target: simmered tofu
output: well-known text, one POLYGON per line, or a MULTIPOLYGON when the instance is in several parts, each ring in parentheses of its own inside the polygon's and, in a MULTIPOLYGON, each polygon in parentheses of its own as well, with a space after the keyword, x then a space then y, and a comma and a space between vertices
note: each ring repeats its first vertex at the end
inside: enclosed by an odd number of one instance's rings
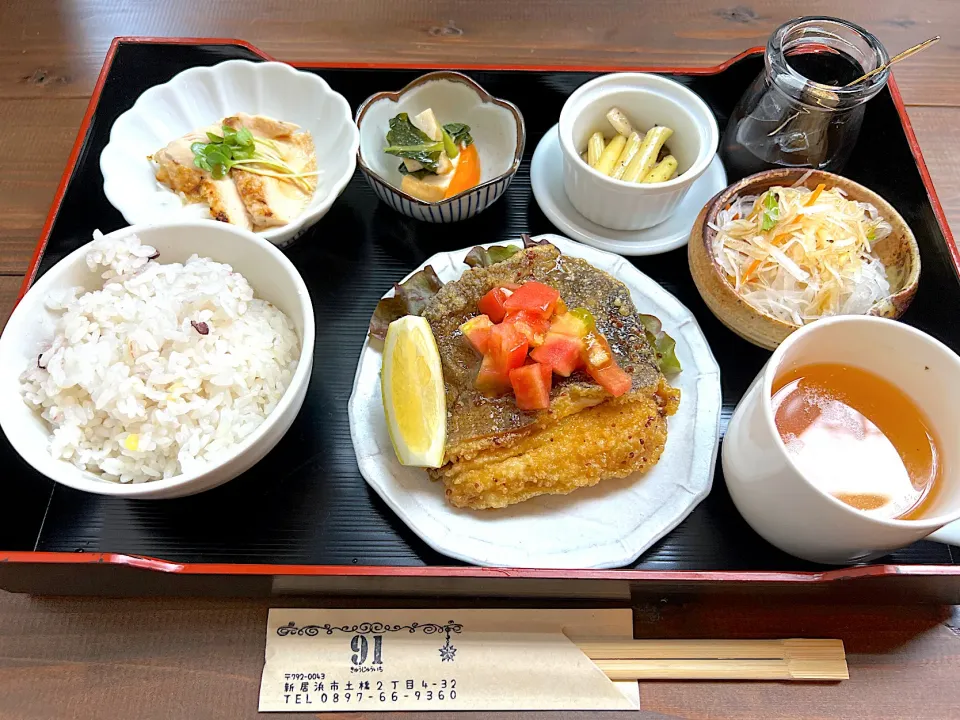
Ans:
POLYGON ((427 108, 416 114, 401 112, 389 120, 384 152, 402 159, 400 190, 423 202, 435 203, 463 192, 477 185, 480 179, 479 160, 468 125, 457 122, 442 125, 433 109, 427 108))
POLYGON ((459 158, 449 159, 445 154, 441 154, 438 164, 438 174, 427 173, 421 179, 409 174, 403 176, 401 183, 401 190, 414 197, 427 202, 437 202, 443 200, 455 173, 459 158))
POLYGON ((411 119, 412 124, 419 129, 431 139, 437 141, 442 140, 442 128, 432 109, 428 108, 411 119))

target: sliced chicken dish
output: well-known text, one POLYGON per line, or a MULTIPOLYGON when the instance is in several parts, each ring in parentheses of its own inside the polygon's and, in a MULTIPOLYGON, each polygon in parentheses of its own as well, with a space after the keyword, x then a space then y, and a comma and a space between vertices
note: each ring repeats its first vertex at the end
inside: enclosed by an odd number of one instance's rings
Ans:
MULTIPOLYGON (((310 186, 310 195, 306 194, 302 187, 282 179, 235 168, 231 174, 254 225, 265 228, 285 225, 301 214, 311 199, 315 181, 312 177, 303 178, 310 186)), ((312 138, 307 134, 299 133, 282 137, 282 143, 277 143, 282 150, 282 159, 299 174, 316 172, 316 160, 312 138)))
POLYGON ((158 167, 156 174, 157 180, 168 187, 174 192, 182 195, 191 202, 198 202, 202 200, 200 188, 205 173, 194 164, 194 154, 191 149, 191 145, 195 142, 207 142, 206 134, 198 131, 190 133, 169 143, 166 147, 153 154, 152 158, 158 167))
POLYGON ((232 176, 215 180, 209 177, 204 178, 201 184, 201 198, 210 208, 210 214, 216 220, 236 225, 245 229, 252 229, 251 219, 246 208, 245 203, 232 176))
POLYGON ((207 204, 214 219, 248 229, 263 230, 288 224, 301 214, 309 203, 317 186, 316 154, 312 136, 294 124, 259 115, 237 113, 210 127, 195 131, 173 141, 153 155, 157 180, 188 202, 207 204))

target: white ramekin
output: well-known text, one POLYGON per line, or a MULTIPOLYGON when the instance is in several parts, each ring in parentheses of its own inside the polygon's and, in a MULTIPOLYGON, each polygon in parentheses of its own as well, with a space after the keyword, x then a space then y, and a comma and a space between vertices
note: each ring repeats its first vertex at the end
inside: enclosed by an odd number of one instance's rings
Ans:
POLYGON ((713 113, 702 99, 683 85, 664 77, 643 73, 619 73, 602 76, 586 83, 572 93, 564 105, 560 115, 559 134, 563 158, 563 175, 565 192, 573 205, 588 220, 613 230, 637 230, 650 227, 666 220, 676 209, 692 185, 706 170, 716 153, 719 140, 719 130, 713 113), (613 130, 604 116, 612 106, 620 108, 637 128, 644 131, 656 125, 666 125, 675 131, 666 144, 679 163, 677 177, 666 182, 647 185, 612 179, 591 168, 580 156, 591 134, 599 130, 609 137, 613 130))

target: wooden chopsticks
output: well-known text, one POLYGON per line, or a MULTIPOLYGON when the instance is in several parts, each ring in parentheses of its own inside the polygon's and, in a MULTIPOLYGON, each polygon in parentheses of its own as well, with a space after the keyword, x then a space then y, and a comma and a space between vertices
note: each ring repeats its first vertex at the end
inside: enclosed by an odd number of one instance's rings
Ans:
POLYGON ((579 648, 612 680, 653 680, 662 679, 691 680, 777 680, 800 681, 836 681, 848 679, 849 675, 842 641, 834 639, 784 639, 780 640, 691 640, 575 641, 579 648))

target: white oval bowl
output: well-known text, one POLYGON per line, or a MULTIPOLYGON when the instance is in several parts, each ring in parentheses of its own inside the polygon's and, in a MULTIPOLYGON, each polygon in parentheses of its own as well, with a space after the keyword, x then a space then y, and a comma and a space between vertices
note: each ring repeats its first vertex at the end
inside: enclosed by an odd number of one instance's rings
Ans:
POLYGON ((198 493, 232 480, 263 458, 286 433, 302 406, 311 374, 315 334, 313 307, 306 287, 296 268, 282 252, 253 233, 223 223, 198 221, 160 225, 128 227, 109 234, 107 238, 121 238, 133 234, 158 250, 160 263, 183 262, 193 253, 230 265, 250 282, 256 296, 274 304, 291 319, 301 340, 299 364, 279 404, 253 433, 236 446, 231 456, 200 471, 148 482, 123 484, 100 478, 50 454, 50 426, 21 398, 19 377, 51 339, 58 314, 47 309, 44 301, 51 291, 80 285, 90 290, 102 287, 103 280, 86 266, 87 245, 75 250, 45 273, 19 302, 0 337, 0 428, 16 451, 38 472, 68 487, 97 494, 144 499, 174 498, 198 493))
POLYGON ((563 160, 564 187, 569 200, 581 215, 602 227, 623 231, 641 230, 662 223, 674 213, 695 181, 706 171, 715 156, 719 142, 719 130, 713 113, 702 99, 683 85, 664 77, 643 73, 617 73, 599 77, 586 83, 572 93, 562 108, 559 124, 559 134, 563 160), (605 117, 611 107, 619 107, 637 128, 647 130, 655 125, 668 126, 675 131, 666 144, 678 161, 678 176, 663 183, 642 184, 613 179, 590 167, 580 156, 591 133, 601 131, 609 138, 613 131, 605 117))
POLYGON ((359 137, 348 102, 318 75, 297 70, 284 63, 231 60, 209 67, 191 68, 144 92, 129 110, 118 117, 111 130, 109 142, 99 156, 106 197, 130 224, 139 224, 210 218, 206 206, 198 204, 184 205, 176 194, 157 184, 154 164, 146 158, 180 136, 236 113, 262 114, 296 124, 312 134, 317 154, 318 184, 310 203, 301 215, 285 226, 260 231, 256 234, 277 245, 289 243, 321 219, 349 182, 355 170, 359 137))
POLYGON ((437 223, 457 222, 480 213, 500 198, 512 180, 521 161, 525 142, 525 124, 519 109, 508 101, 495 98, 467 76, 453 71, 438 71, 421 76, 397 92, 380 92, 368 98, 358 109, 355 119, 360 131, 359 168, 379 198, 398 212, 418 220, 437 223), (440 202, 425 202, 400 190, 402 176, 398 169, 402 159, 383 152, 390 120, 400 111, 415 115, 430 107, 442 122, 462 122, 470 126, 480 160, 481 178, 477 186, 440 202))

